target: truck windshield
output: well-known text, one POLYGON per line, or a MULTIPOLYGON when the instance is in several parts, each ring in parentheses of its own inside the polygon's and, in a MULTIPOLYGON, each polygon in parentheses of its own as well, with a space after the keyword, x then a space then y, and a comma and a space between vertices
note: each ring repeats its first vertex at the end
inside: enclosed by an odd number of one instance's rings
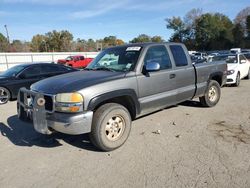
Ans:
POLYGON ((71 56, 69 56, 65 59, 70 61, 73 60, 73 57, 71 56))
POLYGON ((86 69, 89 70, 107 70, 125 72, 134 70, 136 64, 138 60, 142 47, 117 47, 113 48, 107 49, 101 52, 93 61, 93 62, 88 65, 86 69))

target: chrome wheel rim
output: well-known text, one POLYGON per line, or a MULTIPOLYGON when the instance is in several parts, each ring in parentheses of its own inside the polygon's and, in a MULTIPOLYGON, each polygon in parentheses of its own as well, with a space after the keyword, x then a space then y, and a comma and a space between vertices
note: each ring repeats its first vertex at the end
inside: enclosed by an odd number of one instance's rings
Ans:
POLYGON ((122 135, 124 131, 125 127, 125 122, 124 118, 118 115, 116 115, 111 118, 110 118, 106 124, 105 129, 105 134, 108 140, 111 141, 115 141, 119 139, 122 135))
POLYGON ((208 96, 208 97, 211 102, 215 102, 217 99, 217 89, 213 86, 209 89, 208 96))
POLYGON ((0 88, 0 104, 5 104, 9 99, 8 91, 4 88, 0 88))

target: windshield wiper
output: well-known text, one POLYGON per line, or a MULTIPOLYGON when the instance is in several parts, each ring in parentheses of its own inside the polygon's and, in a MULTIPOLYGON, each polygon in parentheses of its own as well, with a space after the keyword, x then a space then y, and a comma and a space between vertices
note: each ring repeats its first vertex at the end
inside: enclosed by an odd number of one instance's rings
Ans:
POLYGON ((101 70, 108 71, 115 72, 116 70, 106 67, 99 67, 92 70, 98 70, 96 71, 101 70))
POLYGON ((88 70, 86 71, 93 70, 95 69, 87 68, 82 69, 84 70, 88 70))

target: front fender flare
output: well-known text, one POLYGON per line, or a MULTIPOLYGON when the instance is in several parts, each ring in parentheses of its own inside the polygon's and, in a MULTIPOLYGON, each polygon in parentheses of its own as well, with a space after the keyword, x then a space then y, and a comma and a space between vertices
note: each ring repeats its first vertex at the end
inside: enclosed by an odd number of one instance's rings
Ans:
POLYGON ((120 89, 122 90, 117 90, 105 93, 95 97, 91 99, 88 105, 87 110, 91 110, 92 111, 98 106, 102 103, 106 101, 111 100, 115 98, 122 97, 129 97, 132 101, 134 105, 136 112, 136 114, 139 114, 140 112, 140 103, 139 103, 137 95, 135 91, 131 89, 120 89))

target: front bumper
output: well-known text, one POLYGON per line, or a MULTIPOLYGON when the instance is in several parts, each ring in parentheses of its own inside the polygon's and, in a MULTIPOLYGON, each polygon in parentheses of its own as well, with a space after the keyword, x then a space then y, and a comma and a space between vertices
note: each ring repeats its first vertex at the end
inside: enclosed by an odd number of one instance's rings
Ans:
POLYGON ((228 75, 227 76, 227 80, 226 84, 235 84, 236 83, 236 79, 237 75, 235 72, 234 74, 228 75))
POLYGON ((18 103, 19 107, 18 113, 20 113, 20 110, 24 110, 27 114, 27 116, 31 114, 32 116, 34 128, 37 132, 44 134, 51 134, 50 128, 63 133, 67 134, 76 135, 90 132, 92 123, 93 113, 92 111, 88 111, 80 113, 60 113, 54 111, 55 97, 51 95, 43 94, 25 89, 26 88, 20 88, 18 96, 18 103), (44 99, 44 104, 40 101, 44 99))

